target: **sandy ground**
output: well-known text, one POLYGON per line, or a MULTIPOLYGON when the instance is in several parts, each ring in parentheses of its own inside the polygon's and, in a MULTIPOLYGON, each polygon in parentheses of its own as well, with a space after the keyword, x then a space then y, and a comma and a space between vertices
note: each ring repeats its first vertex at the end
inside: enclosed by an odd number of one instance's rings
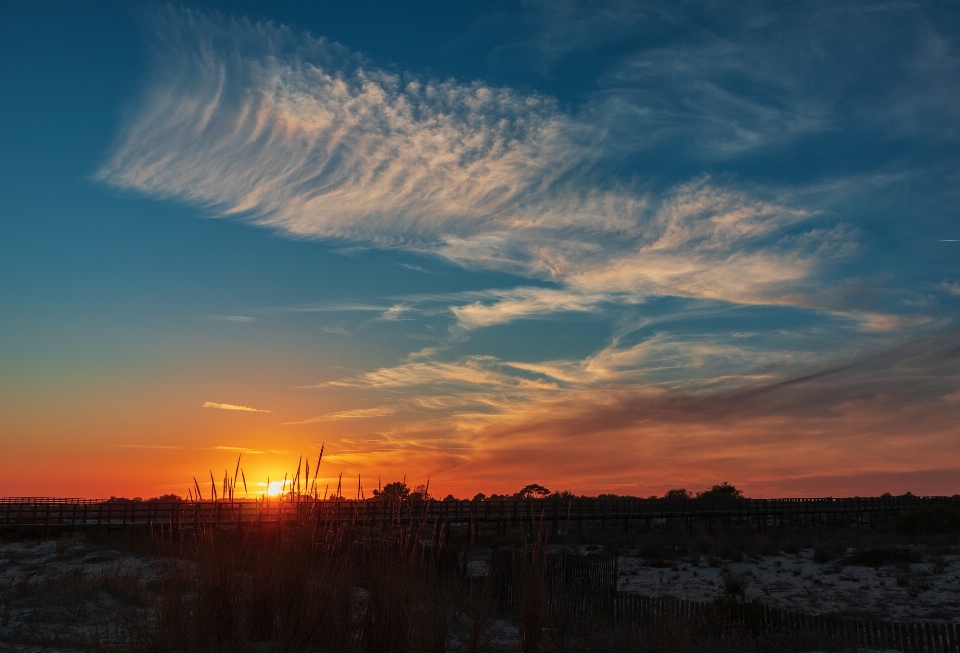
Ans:
POLYGON ((725 592, 723 574, 739 574, 745 581, 745 597, 770 605, 812 614, 826 614, 899 621, 960 621, 960 556, 944 556, 932 562, 887 564, 876 568, 841 563, 842 559, 824 563, 813 562, 813 550, 806 549, 794 555, 784 554, 722 565, 711 566, 706 558, 659 568, 648 566, 647 561, 637 557, 619 558, 619 589, 647 594, 662 594, 696 600, 707 600, 725 592))
MULTIPOLYGON (((748 600, 758 599, 765 604, 806 613, 894 621, 960 621, 960 556, 943 556, 933 561, 882 565, 876 568, 843 563, 843 556, 826 563, 813 562, 813 549, 802 549, 795 555, 782 554, 735 562, 698 557, 672 561, 646 560, 630 550, 618 559, 618 589, 650 596, 671 596, 689 600, 708 601, 727 592, 723 576, 739 578, 744 586, 743 596, 748 600)), ((489 562, 489 549, 473 549, 468 559, 468 574, 485 575, 489 562)), ((589 553, 582 547, 576 547, 574 552, 589 553)), ((854 552, 847 550, 847 559, 854 552)))
POLYGON ((112 627, 120 613, 134 605, 141 595, 139 584, 149 583, 155 574, 158 562, 154 559, 88 545, 80 539, 54 541, 33 541, 0 543, 0 651, 74 651, 87 647, 98 638, 102 641, 109 641, 112 627))
MULTIPOLYGON (((645 559, 628 550, 618 558, 618 589, 650 595, 666 595, 695 600, 708 600, 725 593, 730 578, 739 579, 744 587, 744 598, 812 614, 827 614, 902 621, 960 621, 960 556, 927 557, 924 562, 889 564, 877 568, 841 563, 842 558, 826 563, 813 562, 813 550, 801 550, 795 555, 766 556, 734 563, 699 557, 667 562, 645 559)), ((111 629, 125 611, 138 606, 161 564, 157 559, 99 547, 77 539, 0 543, 0 653, 90 650, 93 640, 109 641, 111 629)), ((469 551, 468 574, 484 575, 490 559, 490 549, 479 548, 469 551)), ((505 623, 499 626, 499 638, 515 639, 515 627, 505 623)))

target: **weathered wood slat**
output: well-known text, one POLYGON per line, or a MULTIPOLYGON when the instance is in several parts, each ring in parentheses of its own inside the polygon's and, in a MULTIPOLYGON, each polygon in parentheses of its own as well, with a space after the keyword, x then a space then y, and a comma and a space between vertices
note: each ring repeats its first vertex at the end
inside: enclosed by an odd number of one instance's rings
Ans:
POLYGON ((610 500, 606 499, 477 501, 447 502, 431 501, 418 504, 408 503, 395 509, 379 501, 318 501, 305 497, 252 501, 140 502, 32 497, 8 497, 0 499, 0 527, 18 524, 36 524, 41 512, 43 522, 47 527, 77 526, 76 512, 82 505, 85 524, 95 519, 98 524, 114 525, 114 516, 119 515, 120 525, 170 521, 169 516, 186 505, 194 507, 192 519, 179 520, 180 527, 230 521, 237 524, 298 521, 304 518, 369 523, 409 523, 417 521, 431 521, 447 523, 468 523, 478 528, 480 523, 505 523, 507 529, 524 524, 532 535, 538 523, 542 529, 545 522, 593 521, 602 523, 607 519, 637 520, 702 519, 708 528, 712 518, 763 528, 766 516, 771 513, 791 519, 811 515, 810 524, 816 526, 823 516, 837 515, 850 524, 865 528, 869 522, 861 517, 862 512, 883 515, 921 506, 941 504, 960 505, 960 500, 949 497, 891 497, 864 499, 756 499, 714 502, 698 500, 610 500))

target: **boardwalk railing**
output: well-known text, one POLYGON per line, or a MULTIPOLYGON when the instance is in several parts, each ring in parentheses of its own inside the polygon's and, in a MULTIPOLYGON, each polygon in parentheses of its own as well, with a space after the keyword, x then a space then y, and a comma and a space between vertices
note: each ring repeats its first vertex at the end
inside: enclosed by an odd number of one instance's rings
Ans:
POLYGON ((524 525, 532 531, 538 525, 548 525, 556 532, 563 523, 568 530, 586 521, 628 527, 633 523, 676 519, 692 527, 695 518, 708 527, 737 525, 764 528, 768 525, 810 526, 850 525, 870 528, 903 510, 938 504, 960 506, 960 497, 901 496, 865 498, 745 499, 723 501, 644 499, 502 500, 405 502, 400 504, 377 500, 317 501, 307 497, 286 497, 281 500, 157 501, 98 500, 18 497, 0 499, 0 529, 36 528, 85 529, 92 527, 152 526, 190 529, 202 525, 260 525, 315 520, 357 524, 431 522, 446 524, 470 524, 475 530, 482 523, 496 523, 497 530, 524 525))

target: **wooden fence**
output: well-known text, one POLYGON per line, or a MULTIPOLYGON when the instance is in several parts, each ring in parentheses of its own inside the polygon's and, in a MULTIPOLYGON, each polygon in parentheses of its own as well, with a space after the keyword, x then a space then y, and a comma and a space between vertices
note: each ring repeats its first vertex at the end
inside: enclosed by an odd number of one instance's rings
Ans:
MULTIPOLYGON (((615 590, 616 562, 596 556, 579 556, 568 554, 548 554, 538 561, 545 571, 547 587, 547 610, 571 618, 603 620, 622 625, 636 625, 658 619, 703 620, 719 626, 734 625, 747 628, 759 633, 804 633, 850 646, 897 650, 906 653, 960 653, 960 624, 939 622, 897 622, 814 615, 762 605, 758 602, 743 602, 727 599, 708 601, 693 601, 664 596, 654 597, 615 590)), ((521 588, 521 567, 535 562, 532 553, 498 549, 492 553, 490 575, 501 609, 515 608, 521 588)))
POLYGON ((635 624, 657 618, 704 619, 743 625, 758 632, 791 632, 804 633, 840 642, 848 646, 895 650, 907 653, 960 653, 960 625, 955 623, 933 622, 890 622, 805 614, 758 604, 727 601, 699 602, 666 597, 651 597, 619 592, 614 596, 556 596, 555 600, 566 613, 586 617, 607 615, 616 622, 622 624, 635 624))
MULTIPOLYGON (((900 511, 934 505, 960 506, 959 498, 902 496, 898 497, 791 499, 746 499, 733 501, 606 499, 405 502, 398 504, 381 501, 317 501, 303 497, 287 497, 282 500, 173 502, 14 497, 0 499, 0 530, 65 530, 150 528, 174 530, 213 526, 223 528, 283 528, 283 524, 322 522, 363 526, 433 524, 435 533, 446 524, 496 523, 498 531, 518 526, 533 529, 583 521, 623 523, 640 520, 699 520, 709 528, 711 524, 764 527, 768 524, 815 527, 844 524, 868 528, 900 511)), ((662 617, 725 620, 764 631, 806 632, 858 646, 895 649, 907 653, 960 653, 957 624, 884 622, 805 614, 751 603, 725 601, 699 602, 666 597, 650 597, 616 591, 617 563, 607 558, 566 555, 544 555, 543 567, 549 587, 550 608, 573 616, 610 619, 625 625, 662 617)), ((517 572, 534 554, 495 549, 491 563, 491 578, 505 605, 517 601, 517 572)))
POLYGON ((359 524, 427 522, 468 525, 475 534, 481 524, 494 524, 498 535, 517 528, 564 530, 580 527, 584 522, 626 529, 643 524, 650 525, 655 522, 678 523, 692 529, 695 522, 710 530, 716 527, 754 527, 763 529, 770 525, 813 528, 846 525, 867 528, 886 522, 899 511, 937 504, 960 506, 960 497, 896 497, 776 499, 747 499, 722 501, 645 499, 616 499, 437 501, 393 503, 385 501, 319 501, 306 497, 263 500, 177 501, 138 501, 16 497, 0 499, 0 529, 48 529, 67 530, 126 527, 192 528, 205 525, 238 526, 273 524, 304 520, 359 524))

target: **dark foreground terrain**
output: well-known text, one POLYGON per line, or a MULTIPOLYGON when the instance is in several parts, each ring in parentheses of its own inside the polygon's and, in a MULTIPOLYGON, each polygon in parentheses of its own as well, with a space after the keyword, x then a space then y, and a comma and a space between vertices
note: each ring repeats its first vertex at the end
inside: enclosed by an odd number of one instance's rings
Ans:
MULTIPOLYGON (((960 538, 955 534, 894 527, 803 529, 799 528, 690 530, 665 520, 628 533, 588 526, 577 532, 487 535, 471 542, 454 531, 437 542, 426 525, 389 526, 376 531, 342 525, 298 524, 281 531, 240 532, 212 529, 176 536, 121 533, 41 539, 24 537, 0 542, 0 651, 353 651, 443 653, 458 651, 632 651, 775 652, 866 650, 842 636, 803 628, 781 629, 750 616, 761 604, 810 615, 877 621, 937 623, 960 621, 960 538), (677 597, 705 607, 695 616, 679 614, 668 605, 655 615, 616 616, 610 598, 616 591, 652 597, 677 597), (557 579, 554 561, 571 557, 591 561, 583 584, 557 579)), ((918 643, 902 650, 949 650, 949 643, 918 643)))

